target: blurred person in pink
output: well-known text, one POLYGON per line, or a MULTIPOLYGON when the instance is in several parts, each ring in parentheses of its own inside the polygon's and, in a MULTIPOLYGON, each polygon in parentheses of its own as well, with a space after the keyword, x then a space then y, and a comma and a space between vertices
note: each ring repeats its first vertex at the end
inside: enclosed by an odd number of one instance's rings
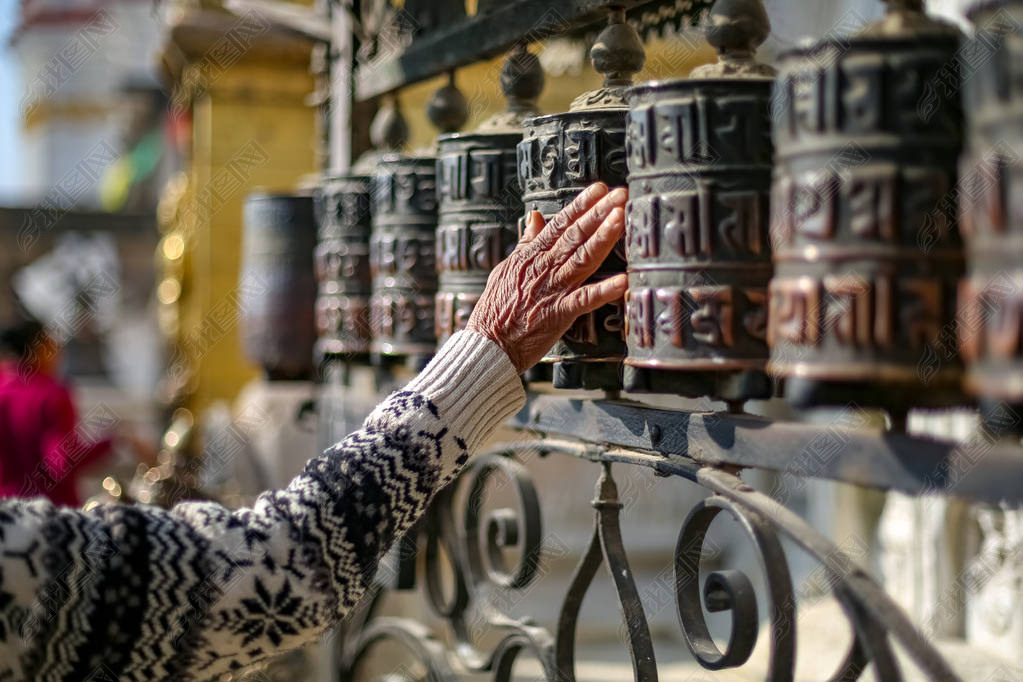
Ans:
POLYGON ((60 358, 59 346, 47 334, 43 326, 34 320, 23 320, 6 327, 0 334, 0 498, 45 496, 57 505, 80 506, 77 483, 83 469, 107 456, 112 451, 112 437, 106 436, 93 441, 82 433, 85 429, 79 428, 77 414, 69 389, 55 378, 60 358))

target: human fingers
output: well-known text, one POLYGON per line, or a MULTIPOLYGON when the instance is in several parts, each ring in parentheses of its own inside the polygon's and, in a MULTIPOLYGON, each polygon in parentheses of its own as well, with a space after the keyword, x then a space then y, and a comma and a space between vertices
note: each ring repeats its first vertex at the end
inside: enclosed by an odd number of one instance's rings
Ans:
POLYGON ((589 186, 578 195, 574 200, 551 219, 532 242, 538 250, 548 250, 557 240, 565 229, 580 217, 608 193, 608 188, 604 183, 598 182, 589 186))
POLYGON ((527 243, 532 241, 540 232, 546 224, 541 213, 535 210, 530 212, 528 216, 524 219, 524 227, 520 239, 520 243, 527 243))
POLYGON ((554 276, 554 282, 569 287, 578 284, 594 273, 610 254, 625 231, 625 209, 617 205, 601 222, 599 226, 585 242, 576 248, 566 261, 560 265, 554 276))
POLYGON ((565 230, 552 249, 553 265, 559 265, 573 258, 577 251, 584 246, 611 213, 618 208, 624 208, 628 198, 628 191, 624 188, 618 188, 602 198, 582 216, 565 230))
POLYGON ((580 315, 593 311, 604 305, 620 299, 625 295, 628 287, 628 279, 626 274, 620 273, 609 278, 580 287, 562 299, 562 313, 573 320, 580 315))

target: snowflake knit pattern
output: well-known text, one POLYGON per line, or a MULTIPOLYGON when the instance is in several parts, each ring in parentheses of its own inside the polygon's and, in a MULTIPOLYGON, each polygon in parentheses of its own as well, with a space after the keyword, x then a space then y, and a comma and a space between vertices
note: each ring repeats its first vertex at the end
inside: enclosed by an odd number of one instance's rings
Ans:
POLYGON ((232 511, 211 502, 184 502, 169 510, 145 506, 106 506, 87 512, 58 507, 42 499, 0 501, 0 681, 131 680, 208 680, 306 643, 336 624, 355 606, 372 579, 381 556, 419 519, 437 491, 454 479, 477 447, 524 402, 524 390, 511 362, 498 345, 471 331, 454 334, 419 377, 378 405, 360 429, 312 460, 285 490, 264 492, 251 508, 232 511))

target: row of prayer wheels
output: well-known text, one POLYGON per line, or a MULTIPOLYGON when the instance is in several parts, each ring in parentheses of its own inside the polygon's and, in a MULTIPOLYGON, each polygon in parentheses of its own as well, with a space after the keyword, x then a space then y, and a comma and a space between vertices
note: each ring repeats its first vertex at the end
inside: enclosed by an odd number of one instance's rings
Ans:
MULTIPOLYGON (((320 244, 317 249, 319 353, 322 358, 422 361, 452 332, 464 327, 493 267, 513 249, 522 215, 536 209, 549 219, 593 181, 630 187, 626 236, 593 278, 628 272, 627 298, 577 320, 530 378, 553 381, 555 387, 705 396, 734 403, 782 394, 796 406, 860 404, 898 410, 968 402, 1023 404, 1023 174, 1017 161, 1023 138, 1023 82, 1015 65, 1023 59, 1023 1, 981 2, 970 16, 977 30, 965 43, 958 29, 925 13, 922 0, 889 0, 887 16, 854 35, 829 37, 780 54, 776 69, 756 61, 755 50, 769 35, 769 19, 759 0, 717 0, 706 23, 708 41, 719 51, 719 62, 696 69, 689 78, 632 84, 644 61, 643 44, 617 8, 591 50, 593 65, 605 78, 603 88, 578 96, 568 112, 537 115, 534 104, 544 82, 538 61, 521 46, 510 55, 501 76, 510 108, 473 132, 443 134, 431 154, 376 153, 358 163, 352 174, 326 180, 317 195, 320 244)), ((449 84, 437 107, 442 129, 457 130, 459 97, 449 84)), ((375 127, 404 130, 396 109, 389 109, 375 127)))

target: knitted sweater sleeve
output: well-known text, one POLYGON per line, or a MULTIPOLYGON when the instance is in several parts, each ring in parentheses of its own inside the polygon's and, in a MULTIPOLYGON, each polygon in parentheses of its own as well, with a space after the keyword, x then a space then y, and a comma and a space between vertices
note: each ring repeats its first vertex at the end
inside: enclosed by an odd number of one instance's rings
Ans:
POLYGON ((205 680, 308 642, 341 618, 358 602, 385 551, 421 516, 436 492, 456 476, 476 447, 524 402, 524 392, 514 367, 498 345, 479 335, 465 330, 453 336, 416 380, 381 403, 358 430, 311 461, 286 489, 262 494, 251 508, 231 511, 212 503, 183 503, 170 510, 139 506, 113 506, 86 513, 54 506, 44 500, 0 502, 0 680, 205 680))

